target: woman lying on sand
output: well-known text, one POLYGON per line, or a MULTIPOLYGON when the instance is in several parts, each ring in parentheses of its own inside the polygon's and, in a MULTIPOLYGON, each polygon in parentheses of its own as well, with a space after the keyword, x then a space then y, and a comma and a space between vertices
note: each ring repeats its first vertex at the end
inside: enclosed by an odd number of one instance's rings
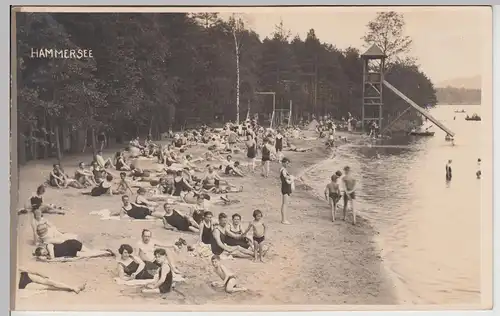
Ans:
POLYGON ((240 246, 246 249, 250 248, 252 244, 250 240, 246 236, 243 232, 241 225, 241 216, 236 213, 232 215, 232 223, 228 223, 226 226, 225 235, 226 236, 225 243, 230 246, 240 246))
POLYGON ((117 265, 118 274, 119 278, 126 281, 130 280, 139 279, 137 280, 153 279, 159 266, 154 263, 150 262, 145 263, 142 259, 134 255, 133 254, 133 247, 127 244, 123 244, 118 248, 119 255, 117 258, 118 267, 117 265))
POLYGON ((161 211, 157 212, 150 208, 142 205, 138 205, 129 201, 129 196, 123 194, 122 199, 123 205, 119 211, 110 213, 110 216, 120 216, 122 219, 126 216, 130 217, 130 218, 142 220, 147 218, 148 216, 152 217, 161 218, 165 214, 161 211))
POLYGON ((220 256, 215 255, 211 257, 211 262, 217 275, 222 279, 222 283, 216 281, 211 283, 212 287, 223 287, 227 293, 233 293, 246 291, 247 289, 239 286, 236 277, 233 272, 223 265, 220 260, 220 256))
POLYGON ((81 161, 78 168, 75 172, 75 179, 81 184, 85 187, 89 187, 96 186, 97 184, 96 180, 93 173, 89 170, 85 168, 85 164, 81 161))
POLYGON ((45 193, 45 185, 41 185, 37 187, 36 193, 32 195, 26 204, 24 208, 18 211, 18 214, 26 214, 34 210, 39 209, 43 213, 50 214, 54 214, 65 215, 66 211, 62 207, 58 207, 52 204, 43 204, 43 196, 45 193))
POLYGON ((146 285, 144 289, 142 289, 142 293, 149 294, 147 293, 156 294, 161 294, 170 292, 172 287, 173 281, 173 274, 170 266, 167 259, 167 255, 165 249, 154 249, 154 254, 156 261, 160 266, 159 270, 155 276, 154 281, 146 285))
POLYGON ((227 215, 224 213, 219 213, 219 221, 218 225, 213 225, 212 237, 211 244, 211 249, 213 254, 219 256, 223 254, 229 254, 234 257, 243 258, 249 258, 253 256, 253 251, 244 248, 240 246, 230 246, 226 244, 226 234, 225 234, 227 227, 227 215))
POLYGON ((163 218, 163 224, 165 229, 171 230, 175 230, 187 232, 191 232, 198 233, 199 231, 199 226, 192 216, 190 216, 183 214, 179 211, 175 210, 172 206, 165 202, 164 207, 165 212, 163 218))
POLYGON ((36 248, 33 255, 37 258, 37 260, 49 262, 62 262, 73 261, 88 258, 105 257, 115 255, 109 250, 91 250, 83 245, 81 242, 75 239, 71 239, 65 241, 61 243, 54 244, 50 243, 40 247, 36 248))
POLYGON ((94 197, 96 197, 104 195, 109 195, 109 196, 113 195, 112 184, 113 176, 109 174, 108 174, 105 179, 101 182, 89 192, 84 192, 81 194, 86 195, 90 195, 94 197))
POLYGON ((22 268, 19 268, 20 274, 18 285, 18 289, 22 290, 27 289, 27 290, 34 289, 40 290, 42 288, 48 290, 59 290, 64 291, 73 292, 77 294, 85 289, 86 284, 79 286, 71 286, 66 284, 62 282, 56 281, 40 273, 30 270, 22 268), (39 286, 33 286, 37 284, 39 286))
POLYGON ((77 180, 73 179, 72 179, 67 175, 66 175, 58 163, 53 165, 53 169, 51 172, 49 176, 49 183, 52 187, 63 188, 71 187, 75 188, 80 189, 83 187, 77 180))

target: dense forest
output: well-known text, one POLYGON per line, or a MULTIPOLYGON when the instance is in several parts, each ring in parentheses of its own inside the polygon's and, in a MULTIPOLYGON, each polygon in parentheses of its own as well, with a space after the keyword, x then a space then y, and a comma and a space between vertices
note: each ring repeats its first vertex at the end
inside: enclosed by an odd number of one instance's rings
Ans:
MULTIPOLYGON (((293 100, 293 119, 330 114, 339 119, 349 112, 359 117, 361 112, 362 80, 362 62, 358 48, 339 49, 332 43, 321 42, 312 28, 305 38, 293 37, 282 22, 277 26, 274 33, 263 39, 245 25, 244 17, 235 14, 229 19, 222 19, 215 13, 91 13, 16 13, 17 36, 17 101, 20 162, 82 150, 82 141, 89 146, 95 142, 95 134, 102 131, 119 141, 135 135, 152 134, 154 138, 171 128, 178 129, 186 124, 215 123, 227 120, 240 120, 245 118, 249 107, 252 114, 259 113, 264 119, 272 110, 272 96, 255 93, 269 91, 276 92, 276 108, 287 108, 293 100), (92 58, 71 59, 53 58, 32 58, 30 53, 33 48, 76 49, 92 50, 92 58)), ((368 24, 364 40, 368 44, 376 43, 388 57, 385 78, 418 104, 433 106, 437 103, 435 91, 432 83, 411 58, 399 58, 400 54, 408 52, 412 40, 404 35, 404 16, 394 12, 383 12, 368 24)), ((404 102, 388 91, 384 95, 384 115, 388 120, 408 107, 404 102)))
POLYGON ((439 104, 456 105, 477 105, 481 104, 481 89, 471 89, 461 88, 447 87, 445 88, 436 88, 436 93, 437 99, 439 104))

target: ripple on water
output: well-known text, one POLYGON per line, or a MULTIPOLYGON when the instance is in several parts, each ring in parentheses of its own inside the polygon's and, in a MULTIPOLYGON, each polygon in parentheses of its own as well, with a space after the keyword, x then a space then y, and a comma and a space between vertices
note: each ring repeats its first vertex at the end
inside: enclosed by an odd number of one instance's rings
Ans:
MULTIPOLYGON (((320 164, 304 176, 318 194, 322 194, 329 175, 349 164, 358 182, 356 205, 361 215, 369 220, 380 233, 376 240, 382 251, 385 266, 399 287, 406 287, 400 291, 408 294, 412 297, 401 298, 408 302, 428 304, 480 303, 480 182, 475 179, 477 153, 479 149, 477 139, 480 135, 480 125, 469 124, 465 121, 447 121, 451 130, 460 131, 454 148, 444 141, 444 134, 436 129, 436 136, 431 138, 401 138, 385 141, 384 145, 398 145, 402 146, 363 147, 347 146, 339 148, 334 158, 320 164), (447 186, 444 180, 444 167, 448 159, 453 159, 453 182, 447 186)), ((442 107, 434 110, 436 118, 454 115, 452 107, 442 107)), ((479 109, 473 108, 473 112, 480 113, 479 109)))

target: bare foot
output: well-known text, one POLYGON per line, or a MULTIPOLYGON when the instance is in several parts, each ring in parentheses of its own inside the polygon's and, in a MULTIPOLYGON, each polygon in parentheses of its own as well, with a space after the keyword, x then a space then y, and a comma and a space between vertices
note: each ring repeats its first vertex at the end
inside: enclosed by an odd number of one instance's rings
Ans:
POLYGON ((85 283, 79 287, 73 289, 73 291, 77 294, 78 294, 85 289, 86 285, 86 283, 85 283))
POLYGON ((292 224, 288 221, 282 221, 281 223, 285 225, 290 225, 292 224))
POLYGON ((260 259, 261 264, 262 263, 265 263, 266 262, 262 256, 260 259))

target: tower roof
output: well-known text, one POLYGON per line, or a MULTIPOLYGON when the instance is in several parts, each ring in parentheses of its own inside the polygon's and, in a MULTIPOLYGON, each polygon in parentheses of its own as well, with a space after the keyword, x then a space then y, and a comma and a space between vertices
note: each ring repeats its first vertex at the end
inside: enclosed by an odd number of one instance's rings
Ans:
POLYGON ((361 55, 364 58, 385 58, 387 57, 379 47, 375 44, 373 44, 366 52, 361 55))

